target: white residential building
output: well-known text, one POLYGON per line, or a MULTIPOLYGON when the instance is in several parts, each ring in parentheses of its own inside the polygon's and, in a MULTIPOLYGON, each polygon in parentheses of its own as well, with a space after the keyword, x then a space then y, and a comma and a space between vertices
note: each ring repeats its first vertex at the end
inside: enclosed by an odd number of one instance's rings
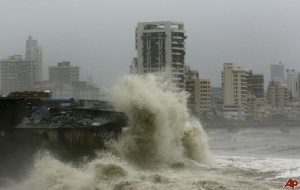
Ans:
POLYGON ((185 35, 184 24, 180 22, 163 21, 159 22, 142 22, 137 24, 136 33, 136 44, 137 58, 133 62, 131 66, 131 73, 143 74, 148 73, 153 73, 157 74, 161 76, 166 80, 172 83, 178 85, 176 86, 184 90, 184 75, 185 53, 185 41, 186 37, 185 35))
POLYGON ((239 67, 236 66, 232 63, 224 63, 223 67, 222 78, 223 100, 224 117, 228 118, 229 119, 242 119, 246 117, 247 113, 247 107, 248 89, 247 82, 249 74, 249 70, 239 67), (231 114, 226 114, 229 113, 231 114))
POLYGON ((286 70, 287 74, 287 85, 288 91, 290 96, 294 98, 299 96, 299 72, 298 72, 293 69, 291 70, 288 69, 286 70))
POLYGON ((224 105, 246 105, 247 103, 247 98, 248 92, 247 85, 247 81, 249 74, 249 70, 240 67, 236 67, 233 63, 224 63, 224 69, 222 75, 222 83, 223 91, 224 105))

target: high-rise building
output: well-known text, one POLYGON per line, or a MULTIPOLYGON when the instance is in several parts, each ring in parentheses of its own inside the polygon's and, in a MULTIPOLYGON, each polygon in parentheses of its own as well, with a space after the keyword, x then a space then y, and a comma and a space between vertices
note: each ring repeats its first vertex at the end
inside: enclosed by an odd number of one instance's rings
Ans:
POLYGON ((271 81, 277 81, 281 84, 284 84, 285 78, 284 71, 285 73, 284 64, 283 66, 282 62, 277 63, 279 64, 272 64, 270 67, 271 81))
POLYGON ((131 71, 136 71, 137 74, 153 73, 157 74, 161 76, 166 80, 176 85, 180 88, 184 90, 184 75, 185 53, 185 41, 186 37, 185 35, 184 24, 180 22, 163 21, 161 22, 142 22, 137 24, 136 33, 136 43, 137 59, 132 63, 136 65, 131 65, 131 71))
POLYGON ((264 98, 264 75, 262 74, 258 74, 252 73, 254 72, 250 70, 248 78, 248 91, 257 98, 262 99, 264 98))
POLYGON ((293 69, 291 70, 289 69, 286 70, 287 74, 287 86, 290 97, 298 97, 299 95, 299 72, 298 72, 293 69))
POLYGON ((248 87, 247 81, 248 83, 249 70, 240 67, 236 67, 233 63, 224 63, 223 67, 224 66, 222 74, 222 79, 223 97, 223 101, 224 105, 246 105, 247 103, 248 87))
POLYGON ((56 82, 66 84, 71 84, 74 82, 80 81, 79 80, 79 67, 77 66, 71 66, 70 62, 61 62, 56 65, 58 66, 50 66, 49 69, 49 81, 52 82, 56 82))
POLYGON ((239 67, 236 66, 232 63, 224 63, 223 67, 222 78, 223 100, 223 107, 224 117, 230 119, 244 119, 247 115, 247 107, 248 101, 247 103, 248 95, 248 84, 249 70, 239 67))
POLYGON ((33 78, 33 82, 40 82, 43 80, 42 69, 42 50, 41 46, 38 45, 38 41, 37 40, 33 40, 32 36, 28 36, 28 38, 26 42, 26 49, 25 56, 25 60, 30 61, 32 62, 33 66, 33 71, 34 73, 33 78))
POLYGON ((33 69, 33 65, 31 61, 27 60, 23 60, 21 55, 14 55, 5 60, 1 60, 0 62, 1 68, 1 94, 7 95, 11 92, 20 91, 28 91, 32 90, 33 80, 34 76, 33 69))

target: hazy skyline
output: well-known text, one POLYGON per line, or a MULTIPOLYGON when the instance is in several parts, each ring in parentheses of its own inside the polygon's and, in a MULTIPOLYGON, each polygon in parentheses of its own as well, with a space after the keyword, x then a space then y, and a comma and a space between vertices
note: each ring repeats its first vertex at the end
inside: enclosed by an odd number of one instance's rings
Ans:
POLYGON ((300 1, 294 0, 190 0, 183 1, 175 0, 154 0, 150 1, 140 0, 114 1, 86 0, 0 0, 0 21, 1 25, 0 46, 0 59, 4 59, 13 54, 25 54, 25 41, 30 33, 43 47, 44 80, 48 78, 48 67, 62 61, 69 61, 74 65, 81 66, 81 78, 86 80, 87 73, 93 77, 95 83, 102 88, 114 83, 120 77, 129 73, 129 66, 135 54, 135 29, 137 22, 148 21, 162 21, 167 20, 184 22, 187 37, 186 44, 186 64, 199 71, 201 78, 211 79, 213 86, 221 86, 220 74, 224 62, 232 62, 243 67, 251 69, 255 72, 265 74, 265 81, 269 80, 270 65, 282 61, 286 66, 300 71, 300 25, 300 1))

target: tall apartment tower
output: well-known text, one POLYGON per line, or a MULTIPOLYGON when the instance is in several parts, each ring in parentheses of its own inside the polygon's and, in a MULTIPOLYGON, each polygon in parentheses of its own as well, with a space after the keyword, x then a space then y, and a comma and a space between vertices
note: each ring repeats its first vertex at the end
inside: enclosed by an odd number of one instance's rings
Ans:
POLYGON ((77 66, 71 66, 70 62, 61 62, 56 65, 58 66, 50 66, 49 69, 49 82, 54 82, 62 84, 71 84, 74 82, 78 82, 79 80, 79 67, 77 66))
POLYGON ((284 84, 285 78, 284 71, 285 73, 284 65, 280 62, 277 64, 272 64, 270 67, 271 81, 276 81, 280 83, 280 84, 284 84))
POLYGON ((28 91, 32 90, 33 80, 33 66, 32 62, 27 60, 23 60, 21 55, 13 55, 15 56, 11 56, 7 59, 3 60, 0 61, 1 69, 1 94, 7 95, 11 92, 20 91, 28 91))
POLYGON ((137 65, 133 69, 134 65, 131 66, 131 71, 136 71, 137 74, 153 73, 157 74, 161 76, 166 80, 176 85, 181 89, 184 89, 184 75, 185 53, 185 41, 186 37, 185 35, 184 24, 180 22, 162 21, 160 22, 142 22, 137 24, 136 33, 136 47, 137 55, 136 60, 132 63, 137 65))
POLYGON ((295 98, 293 97, 298 97, 299 95, 299 72, 298 72, 293 69, 292 70, 288 69, 286 70, 287 74, 287 86, 289 94, 289 96, 295 98))
POLYGON ((233 63, 224 63, 223 67, 224 66, 222 74, 222 81, 224 105, 247 105, 248 86, 247 81, 248 83, 249 70, 240 67, 236 67, 233 63))
POLYGON ((222 78, 223 100, 223 110, 224 118, 233 119, 243 120, 244 119, 248 116, 248 110, 247 106, 248 104, 248 84, 249 70, 239 67, 236 66, 232 63, 224 63, 223 67, 222 78))
POLYGON ((40 82, 43 80, 42 69, 42 50, 41 46, 38 45, 38 41, 33 39, 31 35, 29 35, 27 40, 26 43, 26 49, 25 56, 25 60, 30 61, 33 63, 33 69, 34 75, 33 82, 40 82))

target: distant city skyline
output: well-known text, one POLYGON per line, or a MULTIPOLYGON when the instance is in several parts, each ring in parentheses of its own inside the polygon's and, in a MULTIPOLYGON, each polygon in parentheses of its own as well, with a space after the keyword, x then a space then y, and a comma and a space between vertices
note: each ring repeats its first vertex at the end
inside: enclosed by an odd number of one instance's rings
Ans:
POLYGON ((162 1, 154 0, 151 4, 142 0, 129 0, 125 2, 92 0, 88 1, 64 0, 43 1, 35 0, 22 1, 18 0, 2 0, 0 8, 0 20, 2 28, 0 39, 0 59, 4 59, 11 55, 18 54, 24 55, 25 48, 24 43, 30 33, 43 47, 43 69, 44 79, 48 78, 47 67, 62 61, 69 61, 82 68, 81 79, 86 80, 88 75, 93 76, 95 84, 101 87, 108 87, 121 77, 129 73, 129 67, 135 54, 134 39, 134 33, 137 22, 152 21, 176 20, 184 23, 187 36, 186 45, 186 64, 199 71, 200 77, 211 79, 213 86, 220 86, 222 66, 224 62, 232 62, 259 73, 264 73, 266 84, 270 77, 270 65, 282 61, 286 68, 300 70, 300 53, 300 27, 298 27, 300 2, 295 0, 276 1, 266 0, 241 1, 236 0, 216 1, 195 1, 191 0, 183 1, 170 0, 162 1))

